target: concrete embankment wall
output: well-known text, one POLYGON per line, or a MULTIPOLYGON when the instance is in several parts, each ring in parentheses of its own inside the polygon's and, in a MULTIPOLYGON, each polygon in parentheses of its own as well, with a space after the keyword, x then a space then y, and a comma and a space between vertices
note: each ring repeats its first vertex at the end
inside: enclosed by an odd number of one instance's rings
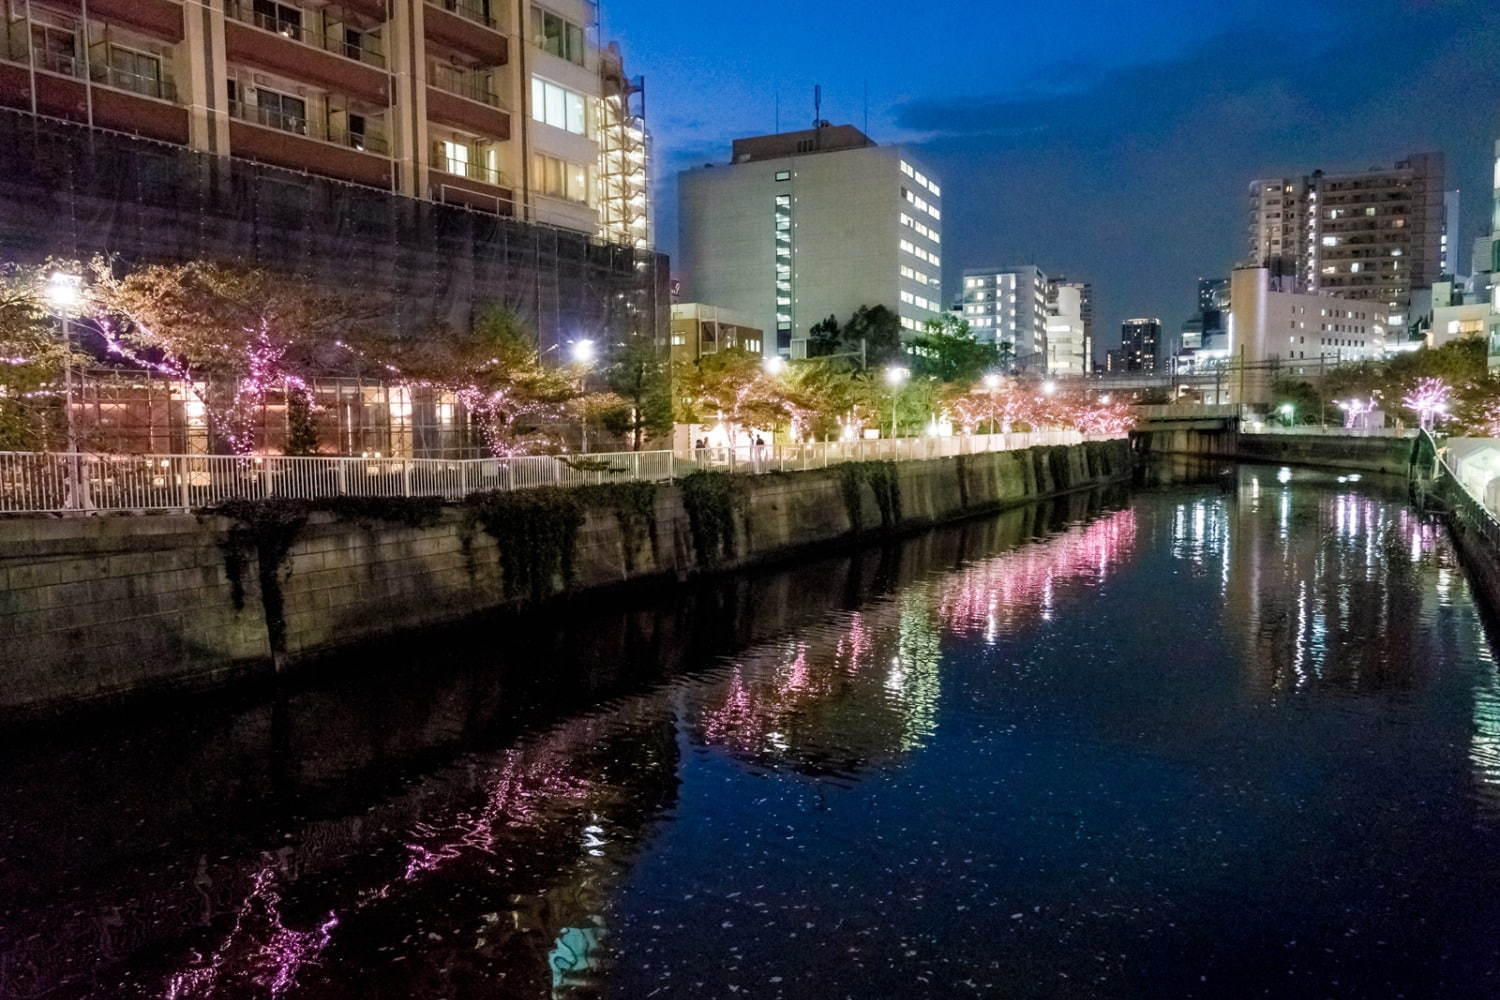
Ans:
POLYGON ((1136 449, 1144 455, 1181 455, 1241 461, 1335 469, 1339 471, 1407 476, 1413 445, 1410 439, 1378 437, 1363 438, 1317 435, 1245 434, 1230 430, 1180 429, 1152 429, 1134 435, 1136 449))
MULTIPOLYGON (((0 718, 54 714, 71 706, 160 690, 206 688, 262 674, 385 635, 455 621, 524 601, 506 581, 498 544, 460 508, 451 508, 423 527, 313 513, 268 578, 282 606, 284 628, 269 628, 263 584, 253 559, 236 558, 229 537, 236 523, 220 515, 0 519, 0 718)), ((1126 441, 880 466, 878 476, 863 467, 734 478, 728 545, 702 554, 683 486, 665 484, 656 491, 650 531, 632 531, 613 509, 587 509, 574 545, 571 580, 553 579, 550 590, 583 593, 637 581, 683 578, 708 569, 727 572, 879 533, 911 530, 1127 478, 1134 462, 1126 441)))

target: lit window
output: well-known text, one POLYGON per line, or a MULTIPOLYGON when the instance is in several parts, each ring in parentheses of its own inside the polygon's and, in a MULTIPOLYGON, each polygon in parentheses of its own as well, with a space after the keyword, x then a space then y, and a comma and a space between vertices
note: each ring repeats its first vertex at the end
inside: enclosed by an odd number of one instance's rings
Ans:
POLYGON ((532 114, 536 121, 580 135, 586 134, 585 100, 583 96, 553 83, 534 77, 532 83, 532 114))

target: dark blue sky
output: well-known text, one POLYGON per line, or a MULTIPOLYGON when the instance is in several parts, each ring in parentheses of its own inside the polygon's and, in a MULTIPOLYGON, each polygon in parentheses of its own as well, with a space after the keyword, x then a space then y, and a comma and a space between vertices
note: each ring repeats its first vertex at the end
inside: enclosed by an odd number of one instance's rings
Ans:
POLYGON ((1101 344, 1113 345, 1125 316, 1159 315, 1174 328, 1191 310, 1198 275, 1226 272, 1242 251, 1246 184, 1257 175, 1389 164, 1408 152, 1436 149, 1449 155, 1449 185, 1464 191, 1464 256, 1490 212, 1490 153, 1500 132, 1500 0, 1141 0, 994 0, 897 3, 892 0, 773 0, 752 4, 689 0, 604 0, 605 35, 622 40, 631 72, 648 76, 649 118, 656 137, 657 221, 662 249, 676 252, 676 171, 726 158, 732 137, 774 130, 778 91, 783 129, 806 127, 812 120, 812 87, 824 85, 824 118, 861 125, 868 82, 870 131, 877 140, 915 145, 944 180, 947 295, 951 300, 963 267, 1025 261, 1095 281, 1101 344))

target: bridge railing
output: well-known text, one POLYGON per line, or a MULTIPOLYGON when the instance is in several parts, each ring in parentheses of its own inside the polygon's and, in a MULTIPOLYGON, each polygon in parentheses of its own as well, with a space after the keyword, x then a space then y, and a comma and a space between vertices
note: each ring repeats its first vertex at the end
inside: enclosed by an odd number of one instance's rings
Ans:
POLYGON ((438 496, 455 501, 474 493, 539 487, 670 480, 704 468, 752 474, 808 470, 849 462, 876 460, 911 461, 1103 440, 1074 431, 1058 430, 1021 434, 932 437, 772 446, 748 444, 678 453, 662 451, 477 459, 168 455, 124 455, 0 452, 0 514, 97 513, 128 511, 182 511, 207 508, 235 499, 438 496))
POLYGON ((1254 417, 1254 412, 1251 408, 1236 404, 1193 404, 1191 405, 1143 405, 1135 407, 1136 416, 1142 423, 1198 420, 1246 420, 1254 417))
POLYGON ((1261 435, 1313 436, 1345 438, 1377 438, 1414 439, 1418 433, 1416 429, 1387 428, 1354 428, 1314 425, 1300 425, 1286 426, 1252 422, 1242 425, 1243 433, 1261 435))

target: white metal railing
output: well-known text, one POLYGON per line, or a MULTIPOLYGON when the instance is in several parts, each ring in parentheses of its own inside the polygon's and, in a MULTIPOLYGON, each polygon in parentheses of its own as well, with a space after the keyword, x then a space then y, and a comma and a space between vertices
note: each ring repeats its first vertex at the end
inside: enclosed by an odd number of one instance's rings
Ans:
POLYGON ((680 455, 665 451, 478 459, 168 455, 119 455, 0 452, 0 514, 135 511, 181 511, 211 507, 234 499, 433 496, 456 500, 477 492, 632 481, 666 481, 704 468, 749 473, 810 470, 853 461, 878 460, 911 461, 1103 440, 1073 431, 1045 431, 1036 433, 859 441, 777 446, 745 444, 736 447, 708 448, 680 455))
POLYGON ((1297 425, 1289 426, 1258 423, 1248 423, 1243 426, 1243 433, 1257 435, 1311 436, 1351 438, 1396 438, 1411 439, 1417 436, 1417 429, 1382 428, 1354 428, 1314 425, 1297 425))

